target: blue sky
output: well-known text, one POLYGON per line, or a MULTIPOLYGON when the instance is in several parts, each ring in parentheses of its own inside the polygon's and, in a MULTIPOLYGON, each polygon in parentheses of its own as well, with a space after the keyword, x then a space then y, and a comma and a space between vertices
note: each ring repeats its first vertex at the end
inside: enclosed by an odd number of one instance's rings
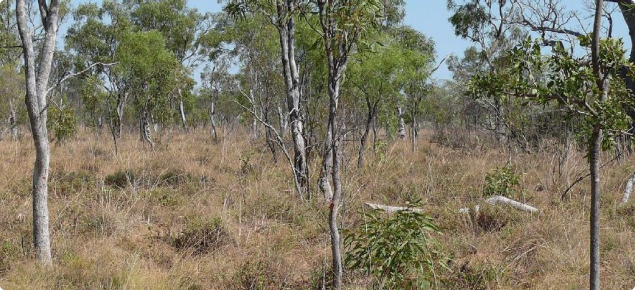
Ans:
MULTIPOLYGON (((461 56, 470 43, 455 36, 452 27, 448 21, 451 14, 447 9, 447 0, 406 0, 406 11, 405 24, 413 27, 434 40, 436 45, 437 57, 439 60, 451 54, 461 56)), ((188 0, 189 5, 203 12, 217 12, 221 10, 221 6, 217 0, 188 0)), ((619 11, 615 14, 614 29, 614 36, 624 38, 626 43, 630 48, 630 41, 628 41, 628 32, 624 21, 619 11)), ((451 78, 451 74, 444 64, 435 74, 434 77, 439 80, 451 78)), ((583 5, 578 3, 585 1, 571 1, 569 8, 583 11, 583 5)), ((73 5, 76 6, 80 3, 89 2, 102 2, 99 0, 86 1, 78 0, 72 0, 73 5)), ((607 3, 611 7, 616 4, 611 3, 607 3)))

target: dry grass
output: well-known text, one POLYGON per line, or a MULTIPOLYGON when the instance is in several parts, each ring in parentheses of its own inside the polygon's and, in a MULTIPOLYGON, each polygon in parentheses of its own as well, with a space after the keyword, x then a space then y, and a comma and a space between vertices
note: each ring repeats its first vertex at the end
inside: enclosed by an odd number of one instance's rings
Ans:
MULTIPOLYGON (((66 145, 53 147, 50 184, 51 227, 53 237, 54 269, 41 269, 32 257, 30 212, 30 174, 33 161, 32 146, 28 138, 18 142, 0 142, 0 283, 4 289, 317 289, 330 262, 328 228, 326 224, 327 205, 319 201, 303 203, 294 195, 286 163, 274 164, 263 142, 244 139, 237 132, 218 143, 210 142, 207 135, 171 133, 163 137, 156 151, 150 151, 132 136, 122 140, 119 156, 113 156, 111 141, 105 133, 101 138, 86 132, 66 145)), ((514 163, 523 176, 523 200, 541 209, 542 213, 532 216, 507 209, 487 208, 478 218, 457 214, 458 209, 480 202, 485 173, 507 161, 507 154, 496 149, 484 151, 452 149, 429 143, 430 134, 425 134, 415 154, 402 141, 388 146, 385 156, 368 155, 367 165, 361 169, 355 168, 354 155, 350 154, 344 177, 346 197, 344 228, 358 224, 362 202, 370 201, 398 205, 413 197, 422 197, 425 207, 443 229, 443 234, 437 237, 449 262, 449 269, 439 273, 440 289, 585 289, 587 283, 588 237, 588 183, 582 182, 573 189, 569 200, 560 201, 560 193, 586 169, 583 153, 571 150, 566 162, 559 166, 557 155, 547 152, 515 156, 514 163)), ((629 289, 635 286, 635 203, 617 206, 625 180, 635 169, 635 155, 603 167, 602 283, 605 289, 629 289)), ((363 277, 349 276, 350 289, 364 289, 363 277)))

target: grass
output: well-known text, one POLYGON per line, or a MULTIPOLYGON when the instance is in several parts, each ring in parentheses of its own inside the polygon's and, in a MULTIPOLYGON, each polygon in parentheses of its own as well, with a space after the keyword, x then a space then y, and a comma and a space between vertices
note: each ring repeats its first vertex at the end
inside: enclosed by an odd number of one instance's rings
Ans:
MULTIPOLYGON (((328 205, 318 198, 308 203, 301 202, 294 193, 286 163, 275 164, 262 140, 249 140, 237 131, 216 144, 201 129, 200 134, 166 133, 154 152, 144 148, 136 138, 129 136, 120 141, 120 155, 114 156, 109 136, 83 132, 75 139, 52 149, 50 188, 51 227, 54 264, 53 269, 42 269, 34 259, 31 241, 30 178, 34 156, 30 140, 0 142, 0 285, 5 289, 316 289, 329 279, 330 255, 327 219, 328 205)), ((425 209, 442 229, 443 234, 437 236, 447 267, 438 272, 437 281, 440 289, 585 289, 588 281, 588 179, 575 186, 567 200, 561 202, 560 195, 568 185, 587 170, 583 152, 573 150, 561 165, 554 151, 515 155, 514 166, 521 175, 522 194, 517 198, 542 210, 538 215, 530 215, 501 207, 483 207, 479 216, 459 214, 458 209, 482 202, 486 176, 493 169, 505 165, 509 154, 498 149, 465 149, 445 147, 430 142, 432 133, 426 132, 419 143, 419 150, 413 153, 407 143, 400 141, 386 145, 386 153, 377 158, 369 151, 364 168, 356 169, 355 144, 350 143, 345 158, 343 228, 351 228, 363 222, 360 212, 364 201, 400 205, 414 197, 422 198, 425 209)), ((634 169, 635 155, 602 168, 602 284, 605 289, 629 289, 635 286, 635 202, 618 206, 625 181, 634 169)), ((366 289, 369 277, 349 272, 346 276, 347 289, 366 289)), ((317 178, 318 160, 313 160, 312 185, 317 178)))

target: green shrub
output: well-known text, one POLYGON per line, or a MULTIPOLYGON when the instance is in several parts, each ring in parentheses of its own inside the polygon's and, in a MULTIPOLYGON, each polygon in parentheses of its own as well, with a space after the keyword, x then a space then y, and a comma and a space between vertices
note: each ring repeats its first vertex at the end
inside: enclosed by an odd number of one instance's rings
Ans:
POLYGON ((76 115, 75 110, 71 107, 61 109, 55 106, 51 106, 49 110, 48 121, 47 125, 49 130, 54 133, 56 143, 60 144, 73 137, 74 137, 77 131, 77 127, 78 119, 76 115))
POLYGON ((439 228, 433 223, 432 218, 422 213, 407 211, 400 211, 383 218, 383 210, 374 210, 364 214, 365 222, 358 227, 355 231, 347 232, 344 243, 347 251, 345 260, 346 264, 350 269, 363 271, 375 277, 380 289, 425 289, 429 287, 428 277, 436 264, 442 265, 436 261, 439 254, 435 249, 436 243, 429 235, 439 232, 439 228))
POLYGON ((517 190, 520 187, 521 175, 514 170, 509 164, 505 166, 500 168, 496 168, 493 172, 486 174, 485 181, 485 186, 483 190, 483 196, 488 197, 488 196, 499 195, 511 198, 517 194, 517 190))
POLYGON ((191 174, 177 169, 167 171, 159 176, 159 180, 162 185, 177 186, 186 183, 191 182, 195 179, 191 174))
POLYGON ((121 171, 121 170, 114 173, 106 176, 104 182, 107 185, 119 188, 124 188, 130 183, 134 183, 136 179, 136 177, 133 171, 128 169, 121 171))

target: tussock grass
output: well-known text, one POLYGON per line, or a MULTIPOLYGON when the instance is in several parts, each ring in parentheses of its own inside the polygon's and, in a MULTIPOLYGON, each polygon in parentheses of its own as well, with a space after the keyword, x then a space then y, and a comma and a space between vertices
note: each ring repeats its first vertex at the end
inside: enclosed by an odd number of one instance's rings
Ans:
MULTIPOLYGON (((144 148, 136 138, 127 135, 120 143, 120 155, 114 156, 109 135, 96 136, 87 132, 61 146, 53 146, 50 185, 51 229, 53 235, 54 269, 41 269, 33 258, 31 235, 30 177, 33 161, 32 145, 27 138, 17 142, 0 141, 0 285, 5 289, 319 289, 328 278, 330 256, 327 218, 328 204, 322 201, 314 187, 315 199, 304 204, 295 195, 286 162, 275 164, 263 141, 244 138, 237 131, 220 142, 214 142, 202 130, 199 135, 169 132, 162 137, 155 151, 144 148)), ((517 198, 542 210, 539 214, 532 215, 494 206, 482 206, 479 214, 458 214, 458 208, 474 206, 482 201, 486 174, 508 162, 508 153, 493 146, 482 146, 472 150, 446 147, 430 142, 432 133, 424 133, 417 152, 412 152, 408 143, 399 141, 388 145, 383 153, 376 156, 369 150, 365 167, 356 169, 355 144, 349 144, 345 158, 343 228, 351 228, 363 222, 360 214, 364 201, 403 206, 406 200, 421 199, 424 208, 442 228, 443 234, 437 236, 447 267, 437 272, 440 289, 584 289, 587 283, 588 237, 588 181, 580 182, 563 202, 559 195, 579 176, 588 172, 583 152, 570 148, 566 161, 560 163, 562 152, 552 151, 515 155, 513 164, 522 177, 517 198)), ((618 206, 625 181, 635 169, 635 155, 603 167, 602 258, 602 283, 606 289, 629 289, 635 286, 635 202, 618 206)), ((368 285, 368 278, 356 273, 346 278, 349 289, 363 289, 368 285)), ((312 185, 317 177, 318 160, 313 160, 312 185)))

